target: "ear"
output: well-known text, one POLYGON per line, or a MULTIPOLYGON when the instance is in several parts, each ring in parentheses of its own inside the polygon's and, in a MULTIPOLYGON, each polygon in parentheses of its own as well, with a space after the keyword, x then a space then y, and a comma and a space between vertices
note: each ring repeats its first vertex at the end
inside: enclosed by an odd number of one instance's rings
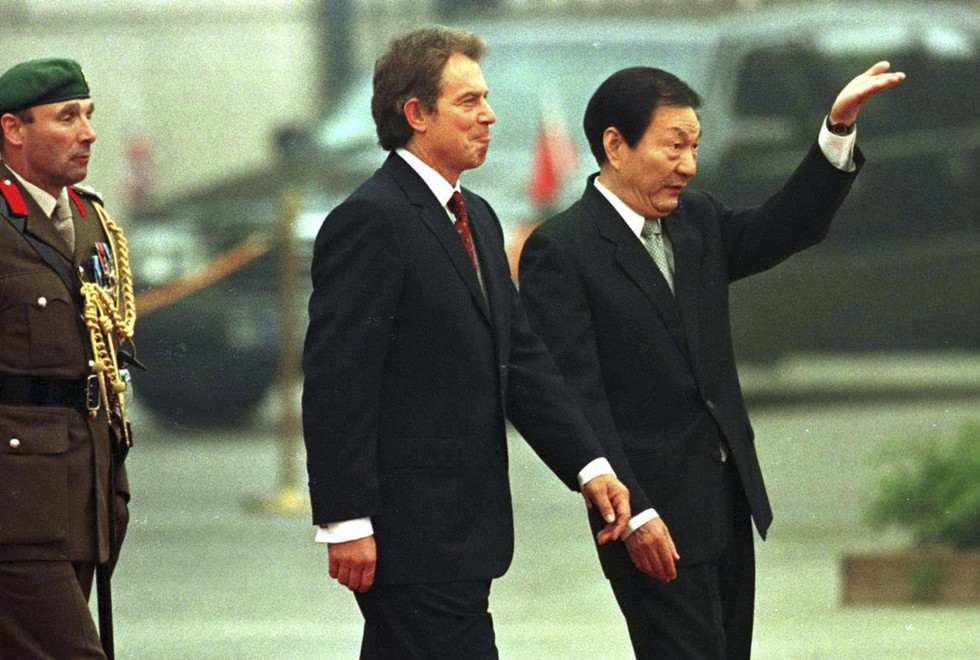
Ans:
POLYGON ((12 145, 20 146, 23 142, 20 129, 23 125, 23 121, 18 117, 11 113, 7 113, 0 116, 0 130, 2 130, 3 139, 8 143, 12 145))
POLYGON ((607 127, 603 134, 603 144, 607 162, 614 168, 618 170, 622 157, 622 149, 629 148, 625 140, 619 131, 614 127, 607 127))
POLYGON ((404 103, 403 110, 407 122, 412 129, 418 133, 425 133, 427 126, 427 121, 431 113, 427 109, 419 99, 413 97, 404 103))

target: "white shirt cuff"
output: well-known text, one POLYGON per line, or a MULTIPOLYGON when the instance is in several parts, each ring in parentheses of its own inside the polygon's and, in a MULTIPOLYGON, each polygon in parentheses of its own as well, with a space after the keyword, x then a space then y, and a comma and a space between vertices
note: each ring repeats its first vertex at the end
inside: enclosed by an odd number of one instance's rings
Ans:
POLYGON ((847 172, 852 172, 856 167, 853 160, 854 149, 856 144, 857 126, 851 134, 846 136, 840 136, 830 132, 827 126, 828 117, 824 119, 818 139, 818 143, 825 157, 837 169, 847 172))
POLYGON ((367 537, 373 535, 373 526, 369 517, 365 517, 339 522, 329 523, 324 527, 318 527, 315 538, 315 543, 340 543, 367 537))
POLYGON ((624 531, 620 540, 624 540, 627 538, 634 532, 648 522, 659 517, 659 515, 654 508, 649 508, 631 517, 624 531))
POLYGON ((606 458, 597 458, 586 465, 578 474, 577 480, 580 489, 587 483, 595 477, 608 474, 616 476, 611 466, 606 458))

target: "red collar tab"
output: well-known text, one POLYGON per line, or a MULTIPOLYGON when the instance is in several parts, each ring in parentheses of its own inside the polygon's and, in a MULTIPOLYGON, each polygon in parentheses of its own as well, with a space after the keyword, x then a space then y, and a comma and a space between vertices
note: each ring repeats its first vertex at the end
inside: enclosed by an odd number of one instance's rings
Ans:
POLYGON ((87 213, 80 199, 72 188, 68 186, 67 191, 69 196, 74 203, 78 209, 81 217, 85 217, 87 213))
POLYGON ((13 183, 10 179, 5 179, 0 182, 0 193, 6 200, 11 212, 16 215, 20 215, 27 216, 29 213, 28 208, 19 189, 13 183))

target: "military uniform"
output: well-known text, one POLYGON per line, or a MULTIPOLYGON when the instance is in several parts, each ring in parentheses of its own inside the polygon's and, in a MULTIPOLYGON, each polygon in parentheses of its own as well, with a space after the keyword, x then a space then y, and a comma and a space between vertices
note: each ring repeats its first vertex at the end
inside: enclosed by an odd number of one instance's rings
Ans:
POLYGON ((96 207, 97 197, 81 188, 69 187, 75 235, 74 252, 38 203, 6 165, 0 162, 0 613, 0 658, 105 658, 87 604, 95 565, 109 561, 114 537, 114 500, 117 493, 128 501, 128 485, 124 467, 111 460, 115 437, 110 430, 106 401, 97 398, 97 383, 93 378, 94 344, 84 319, 83 282, 92 280, 91 261, 98 244, 113 244, 96 207))

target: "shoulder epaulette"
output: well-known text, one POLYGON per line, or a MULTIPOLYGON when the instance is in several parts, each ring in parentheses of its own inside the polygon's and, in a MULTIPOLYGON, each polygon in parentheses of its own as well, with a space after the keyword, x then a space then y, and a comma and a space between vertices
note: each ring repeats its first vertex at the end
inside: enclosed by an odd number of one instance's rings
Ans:
POLYGON ((5 199, 11 213, 18 215, 28 216, 29 212, 25 201, 17 186, 10 179, 0 180, 0 194, 5 199))
POLYGON ((82 196, 96 201, 101 204, 104 204, 103 195, 90 187, 76 184, 76 185, 69 187, 82 196))
POLYGON ((90 201, 103 205, 102 195, 89 187, 76 184, 67 188, 68 192, 83 218, 87 213, 79 197, 83 197, 90 201))

